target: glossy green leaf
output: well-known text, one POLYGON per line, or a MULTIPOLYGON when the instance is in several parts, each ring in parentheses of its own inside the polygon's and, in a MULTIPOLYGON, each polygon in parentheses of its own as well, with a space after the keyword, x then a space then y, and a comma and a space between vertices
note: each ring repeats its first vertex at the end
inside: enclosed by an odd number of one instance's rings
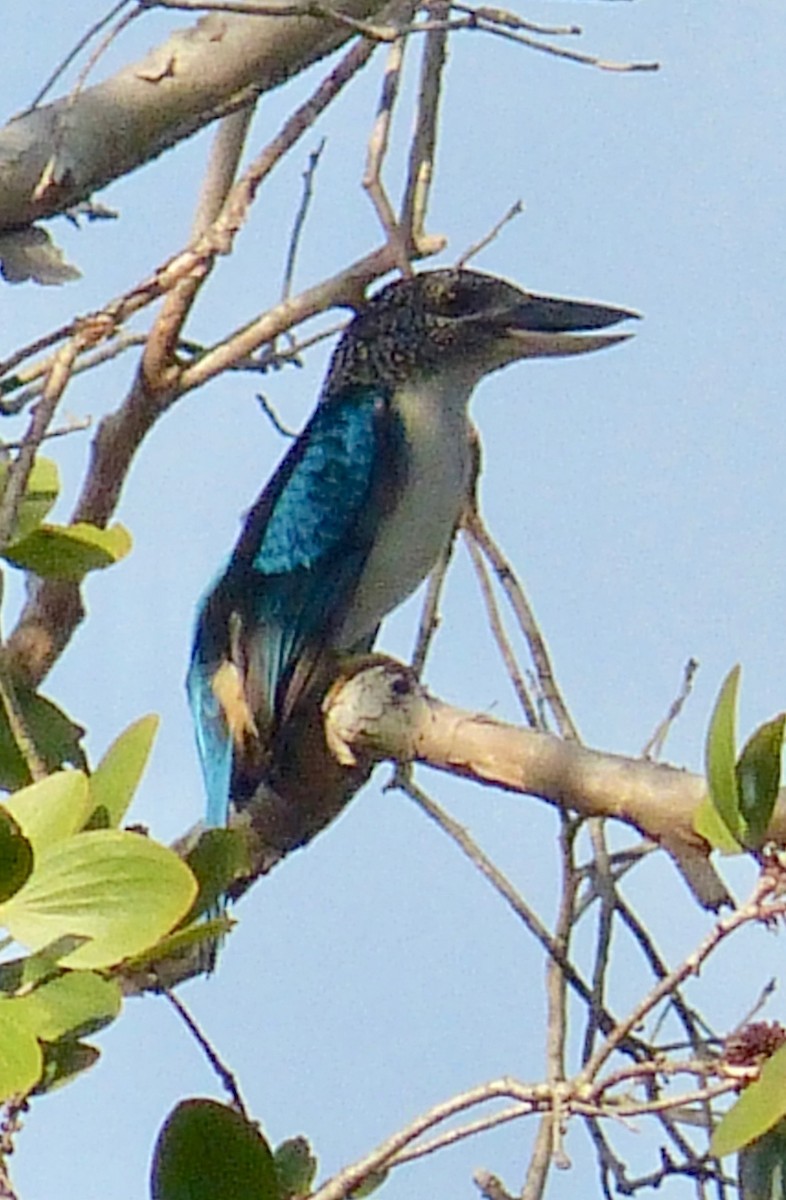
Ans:
MULTIPOLYGON (((25 538, 39 526, 53 506, 59 493, 59 475, 56 463, 46 458, 36 458, 27 483, 26 489, 18 510, 11 540, 16 541, 25 538)), ((4 489, 10 464, 4 461, 0 466, 0 495, 4 489)))
POLYGON ((199 892, 193 911, 189 915, 189 920, 204 912, 215 912, 219 900, 235 880, 250 873, 251 867, 248 840, 243 830, 209 829, 203 832, 196 844, 187 855, 186 860, 199 883, 199 892))
POLYGON ((90 794, 92 807, 107 813, 108 826, 115 827, 120 824, 132 800, 145 768, 159 725, 159 718, 153 713, 136 721, 118 736, 107 750, 90 779, 90 794))
POLYGON ((270 1148, 258 1128, 233 1109, 210 1099, 192 1099, 179 1103, 167 1119, 159 1134, 154 1152, 151 1173, 151 1200, 279 1200, 276 1175, 270 1148))
POLYGON ((22 886, 32 871, 33 863, 33 849, 29 840, 22 832, 17 822, 7 810, 0 806, 0 902, 9 898, 22 886))
POLYGON ((19 790, 4 800, 4 807, 16 821, 33 847, 33 853, 37 857, 50 846, 72 836, 83 828, 91 809, 87 777, 80 771, 60 771, 34 784, 19 790))
POLYGON ((141 835, 119 830, 98 830, 81 833, 47 848, 37 860, 34 871, 22 889, 0 908, 0 923, 20 942, 34 951, 64 934, 78 934, 92 939, 62 960, 68 966, 84 968, 104 968, 145 950, 175 926, 192 905, 198 887, 187 866, 171 850, 141 835))
POLYGON ((274 1162, 278 1184, 278 1189, 281 1200, 291 1200, 295 1197, 306 1196, 311 1192, 318 1165, 317 1159, 313 1154, 308 1140, 303 1135, 284 1140, 274 1151, 274 1162))
POLYGON ((771 721, 764 724, 755 731, 746 744, 736 765, 736 774, 740 809, 747 827, 746 845, 757 849, 764 841, 780 788, 781 761, 786 714, 781 714, 771 721))
POLYGON ((744 838, 745 826, 740 810, 736 771, 736 707, 741 667, 735 666, 728 674, 722 686, 715 705, 705 745, 705 765, 710 799, 729 833, 742 846, 744 838))
POLYGON ((89 971, 68 971, 18 998, 18 1006, 27 1025, 41 1041, 53 1042, 67 1036, 74 1039, 102 1028, 116 1018, 122 1006, 122 997, 119 985, 115 979, 108 979, 89 971))
POLYGON ((41 1078, 33 1091, 37 1094, 49 1092, 68 1083, 75 1077, 94 1065, 100 1057, 100 1052, 95 1046, 76 1040, 67 1038, 43 1046, 44 1062, 41 1078))
POLYGON ((734 1152, 763 1135, 786 1115, 786 1045, 780 1047, 763 1065, 759 1078, 747 1086, 731 1109, 726 1113, 715 1130, 710 1145, 710 1154, 718 1158, 734 1152))
POLYGON ((11 999, 0 999, 0 1103, 13 1096, 28 1093, 41 1076, 43 1065, 43 1056, 38 1040, 23 1021, 16 1014, 18 1001, 11 999))
MULTIPOLYGON (((81 769, 86 766, 86 759, 80 743, 85 732, 50 700, 17 684, 16 698, 28 732, 45 767, 52 773, 67 764, 81 769)), ((0 706, 0 789, 15 791, 31 782, 29 769, 12 735, 4 711, 0 706)))
POLYGON ((760 1138, 740 1151, 738 1165, 740 1196, 747 1200, 786 1200, 786 1123, 781 1121, 760 1138))
POLYGON ((125 557, 130 551, 132 543, 128 530, 119 523, 104 529, 84 522, 65 526, 47 524, 41 525, 25 538, 7 547, 2 556, 14 565, 44 577, 79 582, 89 571, 106 568, 125 557))

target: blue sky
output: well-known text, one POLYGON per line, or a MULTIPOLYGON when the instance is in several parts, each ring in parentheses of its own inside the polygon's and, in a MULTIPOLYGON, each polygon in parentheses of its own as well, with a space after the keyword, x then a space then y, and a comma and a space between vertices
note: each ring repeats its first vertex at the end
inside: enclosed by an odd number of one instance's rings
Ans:
MULTIPOLYGON (((476 262, 533 290, 626 304, 645 315, 633 343, 586 359, 521 365, 484 382, 472 407, 484 444, 483 506, 487 520, 522 576, 551 648, 560 680, 582 734, 592 746, 635 755, 669 705, 690 655, 701 663, 694 694, 667 747, 670 761, 698 770, 710 704, 729 666, 743 662, 741 726, 745 732, 784 706, 783 442, 786 172, 783 153, 786 35, 779 10, 766 3, 639 3, 534 4, 519 9, 529 19, 583 24, 582 48, 607 58, 661 61, 659 74, 607 75, 470 33, 453 39, 430 230, 449 236, 448 263, 522 197, 527 209, 476 262)), ((259 885, 237 910, 240 921, 214 978, 184 987, 183 996, 239 1076, 250 1107, 275 1139, 306 1132, 327 1172, 358 1156, 424 1108, 457 1090, 504 1073, 541 1078, 542 955, 485 885, 405 799, 380 792, 383 769, 333 829, 259 885)), ((131 558, 88 584, 89 619, 46 687, 87 728, 94 757, 129 721, 150 710, 163 714, 160 737, 133 816, 166 842, 201 815, 202 790, 182 688, 194 606, 284 447, 253 399, 260 386, 289 424, 302 422, 314 400, 329 349, 320 346, 303 367, 264 379, 227 377, 188 397, 161 423, 133 468, 119 514, 136 538, 131 558)), ((33 1107, 12 1166, 24 1200, 138 1198, 144 1191, 150 1145, 168 1109, 183 1095, 217 1093, 215 1080, 164 1001, 131 1002, 121 1021, 100 1037, 103 1061, 77 1084, 33 1107)), ((360 78, 269 182, 231 261, 221 264, 194 315, 189 335, 213 341, 275 299, 302 170, 320 135, 328 137, 295 283, 305 286, 378 244, 379 231, 359 184, 382 58, 360 78)), ((100 196, 121 218, 75 231, 61 219, 53 231, 83 271, 83 280, 62 289, 4 288, 0 298, 3 352, 124 290, 184 242, 211 135, 207 132, 100 196)), ((541 910, 551 914, 556 896, 555 818, 539 804, 423 774, 422 781, 460 818, 541 910)), ((445 699, 516 721, 515 698, 495 660, 470 568, 459 553, 427 682, 445 699)), ((104 9, 93 0, 59 9, 31 0, 6 14, 7 62, 0 91, 5 116, 23 107, 76 38, 104 9)), ((471 1194, 470 1171, 483 1165, 517 1188, 535 1124, 524 1123, 398 1172, 386 1195, 471 1194)), ((777 967, 779 944, 764 933, 738 942, 693 992, 723 1029, 738 1022, 777 967)), ((631 880, 629 891, 669 958, 684 955, 708 927, 668 862, 658 855, 631 880)), ((62 408, 97 419, 120 401, 133 369, 130 357, 72 384, 62 408)), ((262 102, 248 147, 258 150, 319 75, 319 68, 262 102)), ((595 1194, 592 1154, 578 1126, 567 1137, 575 1172, 553 1177, 550 1195, 595 1194)), ((99 69, 109 72, 185 21, 155 15, 129 31, 99 69)), ((70 497, 84 467, 90 436, 82 433, 53 446, 70 497)), ((622 939, 612 999, 621 1010, 639 995, 640 971, 622 939)), ((418 620, 414 602, 388 620, 380 645, 405 656, 418 620)), ((645 1127, 622 1143, 644 1170, 655 1162, 657 1148, 645 1127)), ((394 140, 391 181, 411 123, 404 111, 394 140)), ((736 866, 732 883, 744 892, 751 875, 736 866)))

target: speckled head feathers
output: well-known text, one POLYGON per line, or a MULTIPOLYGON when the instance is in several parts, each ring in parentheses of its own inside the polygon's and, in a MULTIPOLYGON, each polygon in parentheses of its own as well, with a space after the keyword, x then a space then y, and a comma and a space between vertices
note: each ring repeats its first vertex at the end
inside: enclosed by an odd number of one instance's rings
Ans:
POLYGON ((533 295, 496 276, 458 267, 425 272, 392 282, 376 293, 348 326, 331 360, 323 394, 326 399, 350 387, 361 387, 380 382, 392 385, 420 374, 428 374, 460 364, 478 378, 518 358, 580 352, 615 343, 628 335, 617 334, 578 338, 574 331, 600 329, 637 315, 626 309, 533 295))

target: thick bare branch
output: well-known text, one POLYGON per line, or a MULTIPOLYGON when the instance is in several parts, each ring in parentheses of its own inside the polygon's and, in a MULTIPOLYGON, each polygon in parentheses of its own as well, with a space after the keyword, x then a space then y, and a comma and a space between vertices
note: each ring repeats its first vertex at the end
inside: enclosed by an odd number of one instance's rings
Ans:
MULTIPOLYGON (((141 60, 126 67, 107 80, 81 92, 14 118, 0 132, 0 229, 16 228, 68 209, 114 179, 132 171, 212 121, 242 107, 330 53, 352 36, 353 31, 331 17, 292 15, 292 4, 280 5, 286 16, 247 16, 213 13, 178 31, 141 60)), ((376 0, 343 0, 341 11, 356 19, 371 17, 383 6, 376 0)))
MULTIPOLYGON (((404 762, 418 761, 483 784, 536 797, 587 817, 614 817, 636 828, 670 853, 701 905, 714 909, 731 900, 710 862, 708 844, 693 830, 693 817, 706 791, 703 778, 666 766, 591 750, 553 736, 508 725, 483 715, 455 708, 429 695, 406 667, 382 658, 346 677, 330 691, 326 701, 326 727, 329 744, 340 761, 351 766, 357 753, 404 762)), ((780 805, 770 829, 777 840, 786 840, 786 804, 780 805)))

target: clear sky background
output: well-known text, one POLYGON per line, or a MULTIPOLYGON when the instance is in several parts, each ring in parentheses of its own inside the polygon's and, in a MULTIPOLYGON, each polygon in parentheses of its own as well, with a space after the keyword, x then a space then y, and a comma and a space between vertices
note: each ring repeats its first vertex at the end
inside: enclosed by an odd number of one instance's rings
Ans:
MULTIPOLYGON (((636 755, 671 702, 690 655, 702 664, 693 697, 667 745, 669 761, 699 770, 708 715, 721 680, 733 662, 744 665, 741 726, 744 733, 786 705, 783 438, 786 182, 784 135, 786 32, 779 6, 753 1, 544 4, 517 9, 532 20, 582 24, 582 49, 610 58, 661 61, 659 74, 607 75, 472 33, 453 38, 430 230, 449 236, 448 263, 479 237, 521 196, 527 209, 475 263, 535 290, 629 305, 646 316, 633 343, 582 360, 519 365, 483 383, 472 407, 484 444, 483 508, 488 521, 523 578, 550 645, 560 680, 584 739, 602 749, 636 755)), ((189 984, 181 993, 239 1078, 250 1108, 275 1142, 300 1131, 310 1136, 325 1174, 354 1159, 430 1104, 503 1073, 541 1079, 542 954, 486 885, 405 798, 380 792, 384 768, 334 827, 252 890, 214 978, 189 984)), ((133 817, 166 842, 200 817, 203 795, 183 689, 195 601, 233 542, 239 522, 285 448, 253 398, 260 386, 287 422, 298 425, 313 405, 329 349, 321 345, 305 365, 262 380, 234 375, 189 396, 159 425, 134 466, 119 514, 136 538, 131 558, 87 583, 91 615, 45 687, 86 728, 93 758, 133 719, 151 710, 162 714, 162 729, 133 817)), ((23 1200, 140 1200, 155 1132, 172 1105, 188 1094, 219 1094, 215 1078, 164 1000, 131 1001, 120 1021, 99 1037, 103 1060, 77 1084, 34 1104, 12 1165, 23 1200)), ((327 136, 295 283, 304 287, 377 245, 381 237, 359 182, 383 62, 381 54, 280 168, 262 193, 233 260, 219 264, 187 332, 211 342, 275 300, 307 155, 327 136)), ((208 131, 100 195, 121 217, 77 231, 60 219, 53 231, 83 272, 83 280, 60 289, 3 286, 0 354, 123 291, 185 241, 211 135, 208 131)), ((547 915, 556 898, 555 816, 538 803, 424 775, 422 779, 547 915)), ((495 659, 470 568, 459 552, 427 681, 435 692, 454 703, 518 720, 512 691, 495 659)), ((30 0, 4 13, 3 115, 22 109, 84 29, 104 12, 104 0, 61 6, 30 0)), ((518 1188, 535 1124, 526 1121, 398 1172, 385 1188, 388 1199, 473 1196, 470 1171, 482 1165, 518 1188)), ((723 1030, 739 1021, 780 966, 782 939, 764 933, 736 942, 691 991, 723 1030)), ((710 926, 661 854, 638 870, 628 889, 670 961, 684 955, 710 926)), ((71 383, 63 410, 99 418, 120 401, 134 368, 130 357, 71 383)), ((261 103, 248 146, 256 152, 325 70, 319 67, 261 103)), ((152 14, 122 38, 99 67, 97 78, 136 56, 188 18, 152 14)), ((551 1196, 597 1195, 592 1154, 578 1125, 566 1139, 575 1170, 551 1180, 551 1196)), ((86 460, 89 433, 52 445, 65 479, 65 517, 86 460)), ((410 603, 386 623, 380 645, 403 657, 411 647, 419 609, 410 603)), ((621 940, 613 1003, 621 1011, 640 994, 638 967, 621 940)), ((620 1145, 644 1171, 657 1166, 657 1137, 645 1122, 620 1145)), ((393 154, 403 151, 411 119, 403 111, 393 154)), ((729 878, 743 895, 752 875, 738 865, 729 878)), ((688 1184, 670 1183, 668 1195, 687 1194, 688 1184)), ((784 1017, 777 994, 767 1015, 784 1017)))

